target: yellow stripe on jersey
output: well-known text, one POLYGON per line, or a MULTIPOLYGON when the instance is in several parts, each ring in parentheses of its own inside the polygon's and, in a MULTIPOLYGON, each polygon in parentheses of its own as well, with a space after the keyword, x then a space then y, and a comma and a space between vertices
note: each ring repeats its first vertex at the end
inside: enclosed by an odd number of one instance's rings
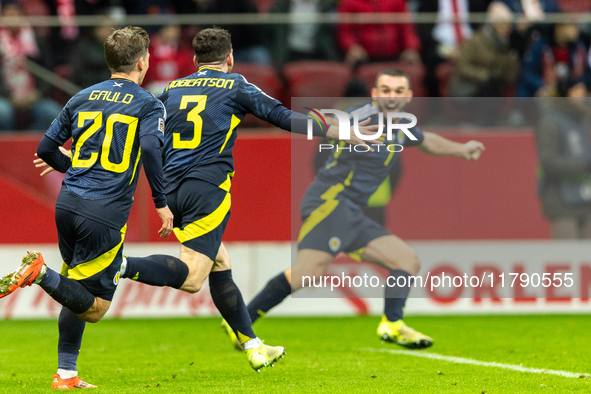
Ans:
POLYGON ((238 125, 238 124, 242 121, 238 118, 233 114, 232 113, 231 124, 231 125, 227 133, 225 141, 220 150, 219 153, 223 153, 222 152, 230 138, 234 130, 238 125))
POLYGON ((384 163, 384 166, 388 166, 388 165, 391 161, 393 157, 393 155, 396 153, 393 151, 391 152, 390 152, 387 158, 384 163))
POLYGON ((230 209, 231 201, 230 193, 227 193, 221 204, 209 215, 187 225, 184 229, 174 228, 173 230, 178 240, 182 243, 199 237, 208 233, 218 227, 223 221, 230 209))
POLYGON ((390 180, 390 175, 388 175, 384 181, 369 198, 367 203, 368 207, 382 207, 386 206, 389 202, 392 196, 391 191, 392 190, 390 180))
POLYGON ((123 244, 126 232, 127 224, 120 230, 121 236, 121 240, 115 247, 96 258, 90 261, 82 263, 68 270, 68 278, 76 280, 80 280, 88 278, 100 272, 112 264, 123 244))
POLYGON ((134 168, 131 179, 129 183, 130 186, 133 181, 140 161, 141 153, 141 145, 138 150, 138 152, 135 165, 134 164, 134 168))
POLYGON ((230 192, 231 184, 231 179, 234 173, 230 173, 228 174, 227 175, 227 179, 220 185, 218 187, 223 190, 229 193, 230 192))
POLYGON ((345 186, 350 186, 351 180, 353 176, 354 171, 352 169, 349 174, 345 180, 344 183, 345 186))
POLYGON ((327 170, 331 168, 337 164, 338 158, 342 152, 344 147, 346 144, 346 142, 342 140, 340 140, 338 144, 338 146, 337 150, 334 155, 334 161, 326 165, 325 169, 327 169, 327 170))

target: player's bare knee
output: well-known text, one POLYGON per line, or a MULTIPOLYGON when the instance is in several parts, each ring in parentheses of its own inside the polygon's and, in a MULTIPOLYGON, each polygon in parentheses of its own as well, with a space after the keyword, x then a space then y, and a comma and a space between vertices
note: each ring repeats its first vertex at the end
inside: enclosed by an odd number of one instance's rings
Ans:
POLYGON ((410 272, 412 275, 416 275, 420 272, 421 264, 420 260, 416 254, 415 253, 413 262, 412 271, 410 272))
POLYGON ((398 266, 394 269, 400 269, 405 271, 413 275, 418 274, 421 265, 418 257, 414 251, 412 251, 402 258, 400 260, 398 266))
POLYGON ((181 287, 181 291, 182 290, 191 294, 192 294, 196 293, 200 291, 202 287, 202 282, 201 284, 197 282, 199 281, 194 281, 192 282, 187 282, 181 287))
POLYGON ((97 305, 96 302, 90 309, 83 313, 78 315, 80 319, 86 322, 91 323, 96 323, 100 321, 104 316, 106 312, 107 311, 101 311, 97 305))
POLYGON ((183 285, 180 289, 180 290, 193 294, 198 292, 202 289, 205 278, 201 278, 200 276, 193 274, 195 275, 189 275, 187 279, 183 285))
POLYGON ((103 315, 99 314, 92 314, 88 316, 87 315, 85 319, 81 319, 89 323, 97 323, 101 320, 102 320, 103 315))
POLYGON ((218 260, 217 257, 214 263, 214 270, 217 271, 222 271, 231 269, 231 265, 229 257, 226 259, 222 259, 218 260))

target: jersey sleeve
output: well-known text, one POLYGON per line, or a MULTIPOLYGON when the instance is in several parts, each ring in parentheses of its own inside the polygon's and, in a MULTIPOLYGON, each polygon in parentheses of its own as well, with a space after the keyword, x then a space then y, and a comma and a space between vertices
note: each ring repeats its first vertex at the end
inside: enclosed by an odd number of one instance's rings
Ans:
POLYGON ((417 127, 413 127, 408 129, 411 134, 417 138, 417 140, 412 140, 406 136, 404 142, 403 141, 403 146, 416 146, 421 144, 424 140, 424 135, 421 129, 417 127))
POLYGON ((268 95, 255 85, 248 82, 244 77, 239 75, 237 80, 238 84, 238 89, 236 99, 239 104, 246 112, 251 113, 261 119, 269 122, 269 113, 276 107, 282 103, 268 95))
POLYGON ((147 135, 156 135, 161 141, 163 140, 166 115, 166 111, 164 106, 160 100, 155 98, 144 106, 140 115, 139 136, 140 137, 147 135))
POLYGON ((57 143, 61 146, 69 139, 72 137, 72 129, 70 113, 70 107, 69 102, 60 112, 58 116, 51 124, 45 134, 49 138, 57 143))

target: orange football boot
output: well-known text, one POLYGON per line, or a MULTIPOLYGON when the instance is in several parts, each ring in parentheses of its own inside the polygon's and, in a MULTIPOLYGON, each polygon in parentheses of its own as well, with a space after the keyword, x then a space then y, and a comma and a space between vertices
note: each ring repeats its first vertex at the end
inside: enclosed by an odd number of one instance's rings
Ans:
POLYGON ((20 265, 14 272, 7 275, 0 279, 0 298, 6 297, 20 287, 31 286, 41 271, 45 264, 41 253, 37 252, 28 252, 26 256, 22 258, 22 262, 20 265))
POLYGON ((76 389, 80 388, 81 389, 96 388, 98 387, 85 382, 78 376, 68 379, 63 379, 56 373, 53 378, 53 381, 51 387, 53 389, 76 389))

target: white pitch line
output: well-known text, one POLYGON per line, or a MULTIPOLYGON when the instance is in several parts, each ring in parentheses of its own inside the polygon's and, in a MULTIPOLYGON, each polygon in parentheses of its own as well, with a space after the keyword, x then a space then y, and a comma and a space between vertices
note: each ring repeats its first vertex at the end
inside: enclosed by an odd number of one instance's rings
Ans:
POLYGON ((360 351, 378 352, 405 355, 456 363, 498 368, 521 372, 543 374, 555 375, 570 378, 590 378, 590 374, 577 373, 565 371, 534 368, 525 367, 521 365, 508 364, 493 362, 486 362, 473 359, 443 355, 441 354, 417 351, 385 349, 365 348, 361 348, 360 351))

